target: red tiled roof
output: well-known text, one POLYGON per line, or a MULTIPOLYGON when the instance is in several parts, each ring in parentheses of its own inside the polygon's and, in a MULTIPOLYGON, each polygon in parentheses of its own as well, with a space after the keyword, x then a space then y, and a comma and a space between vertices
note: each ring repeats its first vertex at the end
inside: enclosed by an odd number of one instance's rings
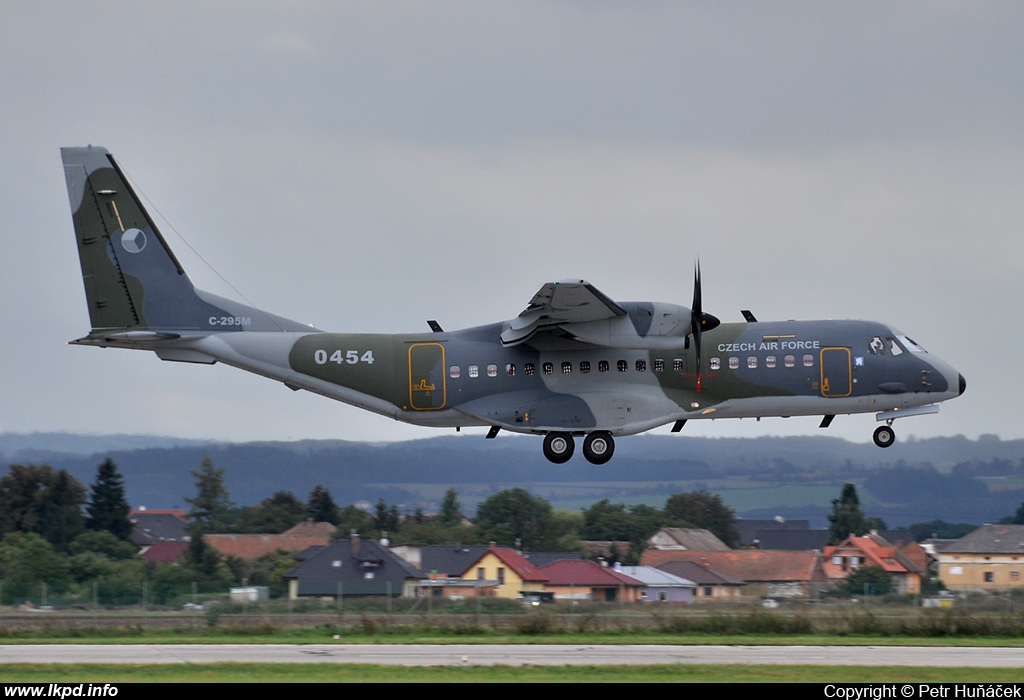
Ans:
POLYGON ((911 573, 913 562, 882 538, 868 535, 860 537, 851 536, 839 545, 826 547, 824 551, 826 570, 830 571, 836 566, 830 563, 833 555, 844 552, 858 552, 866 557, 869 564, 879 566, 889 573, 911 573))
POLYGON ((148 546, 141 552, 140 557, 145 560, 160 563, 171 563, 177 560, 189 547, 189 543, 184 541, 160 541, 148 546))
POLYGON ((281 550, 287 552, 297 552, 316 545, 324 546, 330 543, 330 537, 322 535, 304 536, 253 534, 212 534, 203 536, 208 544, 216 551, 223 556, 232 556, 247 560, 257 559, 265 555, 281 550))
POLYGON ((513 549, 496 547, 492 544, 483 554, 466 567, 463 574, 473 568, 486 554, 492 554, 498 557, 505 565, 511 569, 524 581, 545 582, 546 578, 537 568, 513 549))
POLYGON ((129 514, 129 519, 134 518, 140 515, 172 515, 184 521, 187 520, 184 511, 179 509, 166 509, 162 510, 156 509, 149 509, 141 508, 139 509, 132 509, 129 514))
POLYGON ((631 577, 589 560, 560 560, 544 566, 539 570, 547 577, 549 585, 611 586, 643 586, 641 582, 631 577))
POLYGON ((320 536, 327 537, 329 542, 330 537, 336 532, 337 526, 327 522, 314 522, 310 520, 306 520, 295 525, 281 534, 292 536, 320 536))
POLYGON ((821 556, 817 551, 761 550, 700 551, 694 550, 646 550, 641 559, 641 565, 657 566, 670 561, 690 561, 704 564, 743 581, 802 582, 824 580, 821 568, 821 556))

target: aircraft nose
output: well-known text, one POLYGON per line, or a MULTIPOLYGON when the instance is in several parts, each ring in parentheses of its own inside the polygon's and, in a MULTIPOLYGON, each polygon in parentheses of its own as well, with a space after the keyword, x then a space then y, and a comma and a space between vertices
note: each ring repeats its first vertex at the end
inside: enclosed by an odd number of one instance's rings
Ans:
POLYGON ((959 379, 959 394, 962 395, 966 388, 966 381, 963 375, 958 373, 959 379))

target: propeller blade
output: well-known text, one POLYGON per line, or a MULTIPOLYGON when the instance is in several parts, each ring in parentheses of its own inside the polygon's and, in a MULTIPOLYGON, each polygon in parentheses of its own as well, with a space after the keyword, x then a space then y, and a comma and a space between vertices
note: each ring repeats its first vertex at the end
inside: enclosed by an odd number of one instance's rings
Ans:
POLYGON ((697 369, 697 392, 701 391, 702 381, 701 368, 702 352, 702 332, 714 329, 720 324, 720 320, 714 316, 703 312, 702 305, 702 298, 700 266, 698 261, 695 271, 695 275, 693 301, 691 309, 691 331, 694 341, 697 369))
POLYGON ((698 261, 695 271, 693 301, 691 308, 691 331, 694 341, 697 368, 696 387, 697 392, 701 392, 701 361, 702 317, 701 284, 700 267, 698 261))

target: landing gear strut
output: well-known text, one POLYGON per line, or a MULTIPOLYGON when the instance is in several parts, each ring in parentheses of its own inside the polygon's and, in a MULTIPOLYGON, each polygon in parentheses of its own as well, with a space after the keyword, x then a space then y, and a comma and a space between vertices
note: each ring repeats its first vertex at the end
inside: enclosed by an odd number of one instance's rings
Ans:
POLYGON ((573 456, 575 445, 573 437, 569 433, 557 432, 553 432, 545 435, 543 443, 543 448, 544 456, 550 461, 557 464, 561 464, 566 462, 573 456))
POLYGON ((888 425, 878 427, 874 432, 873 439, 875 445, 881 448, 886 448, 892 445, 895 440, 895 434, 893 429, 888 425))

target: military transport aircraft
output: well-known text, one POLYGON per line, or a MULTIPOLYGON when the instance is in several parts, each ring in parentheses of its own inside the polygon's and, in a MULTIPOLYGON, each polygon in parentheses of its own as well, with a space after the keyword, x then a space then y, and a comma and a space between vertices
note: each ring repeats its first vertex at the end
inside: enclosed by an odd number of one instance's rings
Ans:
POLYGON ((837 414, 876 413, 875 444, 886 448, 896 439, 891 425, 895 418, 938 412, 938 403, 962 395, 966 381, 956 370, 889 325, 866 321, 806 321, 760 322, 747 310, 742 323, 724 323, 702 310, 700 269, 696 268, 691 308, 662 302, 615 302, 586 281, 576 279, 544 284, 521 314, 507 321, 447 333, 433 320, 429 332, 392 335, 329 333, 195 289, 110 153, 99 147, 61 149, 92 329, 72 344, 152 350, 162 360, 207 364, 220 362, 408 423, 437 427, 485 426, 491 439, 501 430, 543 435, 543 453, 551 462, 564 463, 573 455, 576 437, 583 437, 583 453, 589 462, 603 465, 614 453, 613 437, 635 434, 671 423, 675 433, 690 419, 821 415, 824 429, 837 414))

